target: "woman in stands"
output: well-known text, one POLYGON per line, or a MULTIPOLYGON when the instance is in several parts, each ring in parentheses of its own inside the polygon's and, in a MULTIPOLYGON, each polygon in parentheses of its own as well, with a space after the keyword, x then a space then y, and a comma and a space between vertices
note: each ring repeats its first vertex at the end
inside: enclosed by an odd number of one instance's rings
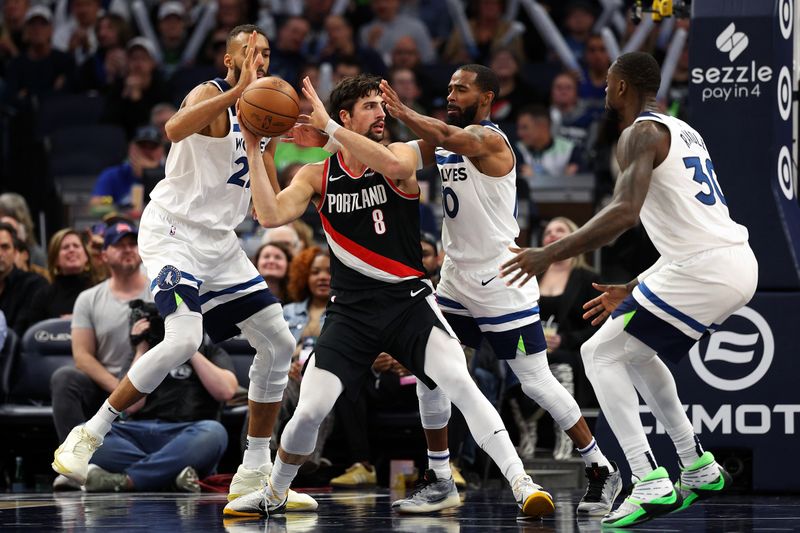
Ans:
POLYGON ((260 246, 253 258, 253 263, 266 282, 271 292, 284 304, 293 300, 291 299, 287 289, 289 274, 289 267, 292 262, 292 254, 288 247, 278 242, 271 242, 260 246))

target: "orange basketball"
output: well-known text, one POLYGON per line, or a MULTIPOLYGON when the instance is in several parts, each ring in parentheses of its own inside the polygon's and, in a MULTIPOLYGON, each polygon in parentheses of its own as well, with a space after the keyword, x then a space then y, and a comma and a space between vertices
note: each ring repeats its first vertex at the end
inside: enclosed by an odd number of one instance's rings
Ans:
POLYGON ((279 136, 293 127, 299 114, 299 100, 296 92, 290 84, 277 77, 264 77, 250 84, 243 93, 239 101, 239 107, 244 126, 254 133, 268 137, 274 137, 279 136))

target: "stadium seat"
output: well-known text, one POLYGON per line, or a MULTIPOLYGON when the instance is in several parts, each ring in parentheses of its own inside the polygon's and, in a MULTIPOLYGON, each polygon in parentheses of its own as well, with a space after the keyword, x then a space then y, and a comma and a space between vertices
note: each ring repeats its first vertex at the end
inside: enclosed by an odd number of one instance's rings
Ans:
POLYGON ((37 116, 36 131, 37 137, 42 138, 59 129, 67 127, 98 124, 101 120, 105 105, 105 98, 98 95, 74 94, 54 94, 42 100, 37 116))
POLYGON ((0 399, 4 400, 9 389, 10 370, 12 359, 18 348, 18 337, 13 330, 8 329, 5 341, 0 352, 0 399))
POLYGON ((124 131, 121 127, 113 125, 85 125, 66 127, 53 131, 50 137, 50 162, 51 174, 56 177, 92 174, 96 175, 104 169, 110 166, 122 163, 127 153, 127 144, 124 131))
POLYGON ((255 351, 244 337, 240 335, 239 336, 229 339, 220 343, 220 347, 228 353, 233 362, 238 383, 246 389, 249 385, 249 371, 255 351))

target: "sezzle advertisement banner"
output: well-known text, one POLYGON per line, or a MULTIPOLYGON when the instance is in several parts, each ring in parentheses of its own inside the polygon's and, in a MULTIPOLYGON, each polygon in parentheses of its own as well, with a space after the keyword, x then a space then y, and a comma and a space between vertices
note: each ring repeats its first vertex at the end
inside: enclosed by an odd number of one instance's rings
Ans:
MULTIPOLYGON (((764 491, 800 491, 800 477, 788 474, 785 451, 800 448, 800 388, 797 381, 797 329, 800 324, 800 293, 757 293, 753 300, 726 320, 716 332, 698 342, 678 364, 667 363, 675 378, 680 397, 689 418, 704 447, 714 452, 718 459, 734 475, 734 487, 764 491)), ((657 462, 671 472, 672 479, 677 479, 678 471, 675 449, 664 429, 646 405, 641 405, 640 410, 644 427, 657 462)), ((617 442, 601 414, 596 430, 598 442, 606 454, 620 464, 627 479, 630 472, 617 442)))
POLYGON ((797 196, 797 168, 791 157, 792 139, 792 98, 793 12, 793 0, 765 0, 744 2, 733 0, 706 0, 693 3, 692 22, 689 45, 690 73, 690 122, 702 135, 708 147, 733 219, 747 227, 750 233, 750 242, 760 262, 759 290, 800 290, 800 207, 797 196))

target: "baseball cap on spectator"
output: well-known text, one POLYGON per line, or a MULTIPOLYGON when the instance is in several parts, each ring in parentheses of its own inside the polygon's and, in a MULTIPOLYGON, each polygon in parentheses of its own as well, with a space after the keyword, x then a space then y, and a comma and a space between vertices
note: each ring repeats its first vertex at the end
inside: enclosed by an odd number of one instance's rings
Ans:
POLYGON ((104 249, 109 246, 117 244, 121 239, 129 235, 138 236, 138 232, 135 225, 125 222, 118 222, 107 227, 104 237, 104 249))
POLYGON ((159 55, 153 43, 148 39, 144 37, 140 36, 132 39, 128 42, 127 47, 127 51, 131 51, 133 49, 138 47, 144 49, 153 59, 157 59, 159 55))
POLYGON ((182 18, 185 16, 186 12, 184 7, 182 3, 178 1, 166 1, 159 7, 157 17, 159 21, 169 16, 178 16, 182 18))
POLYGON ((45 6, 40 5, 36 5, 28 9, 25 15, 24 19, 24 23, 27 23, 31 20, 35 18, 43 18, 46 22, 51 23, 52 21, 52 13, 50 9, 45 6))
POLYGON ((151 125, 147 125, 138 128, 132 138, 132 142, 137 143, 146 143, 161 144, 163 139, 159 130, 157 127, 151 125))

